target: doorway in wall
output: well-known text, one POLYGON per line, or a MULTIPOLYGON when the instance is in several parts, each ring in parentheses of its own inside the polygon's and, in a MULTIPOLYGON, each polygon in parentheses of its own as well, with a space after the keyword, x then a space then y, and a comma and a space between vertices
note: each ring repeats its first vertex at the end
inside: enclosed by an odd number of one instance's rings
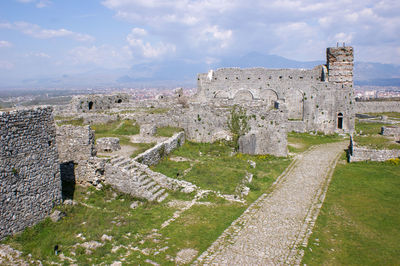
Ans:
POLYGON ((93 102, 91 100, 88 104, 88 109, 91 110, 92 110, 93 106, 93 102))
POLYGON ((338 124, 338 129, 343 129, 343 114, 341 113, 338 114, 338 120, 337 118, 338 124))

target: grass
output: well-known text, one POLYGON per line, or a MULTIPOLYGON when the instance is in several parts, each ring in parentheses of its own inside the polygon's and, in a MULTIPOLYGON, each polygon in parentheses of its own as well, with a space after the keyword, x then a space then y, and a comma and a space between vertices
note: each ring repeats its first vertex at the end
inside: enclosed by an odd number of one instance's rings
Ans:
MULTIPOLYGON (((178 156, 186 158, 191 161, 177 162, 166 158, 157 165, 151 168, 173 178, 183 179, 193 183, 204 189, 209 189, 226 194, 235 194, 237 186, 242 182, 247 172, 254 174, 254 180, 251 185, 253 186, 252 192, 264 191, 287 166, 291 160, 272 156, 255 156, 240 154, 233 155, 231 146, 221 142, 216 144, 186 142, 183 146, 173 152, 171 156, 178 156), (256 168, 252 168, 248 162, 248 160, 256 161, 256 168), (185 169, 187 172, 184 177, 185 169)), ((258 196, 262 194, 256 193, 258 196)))
POLYGON ((400 149, 400 145, 394 142, 393 139, 380 135, 382 125, 383 126, 389 126, 389 124, 375 123, 366 123, 356 120, 356 132, 361 133, 360 135, 355 135, 354 140, 357 144, 361 146, 365 146, 376 149, 400 149))
POLYGON ((156 136, 165 137, 172 137, 174 134, 183 130, 182 128, 167 126, 165 127, 161 127, 157 128, 156 136))
POLYGON ((139 240, 132 237, 136 234, 142 235, 149 232, 155 227, 160 226, 163 221, 172 215, 173 209, 157 204, 145 203, 133 211, 129 206, 135 200, 128 195, 115 192, 109 187, 106 187, 100 191, 91 188, 84 188, 77 185, 74 195, 74 200, 92 206, 91 209, 80 204, 75 206, 67 205, 57 207, 68 215, 60 221, 55 223, 47 219, 33 227, 27 229, 22 233, 9 238, 4 242, 22 251, 25 255, 32 254, 33 258, 41 260, 45 264, 49 264, 52 262, 61 262, 59 257, 54 254, 53 247, 58 244, 62 252, 66 256, 75 258, 79 265, 107 263, 110 264, 118 258, 118 253, 111 253, 112 244, 105 242, 104 246, 93 251, 93 254, 86 254, 82 248, 73 246, 77 243, 81 243, 92 240, 101 242, 100 238, 104 234, 113 236, 113 240, 122 245, 128 245, 132 243, 138 245, 139 240), (86 241, 76 237, 79 233, 86 237, 86 241), (127 238, 128 233, 133 239, 127 238))
MULTIPOLYGON (((233 188, 241 182, 246 170, 240 171, 241 175, 234 178, 236 184, 231 184, 232 180, 224 173, 219 172, 225 179, 217 176, 215 170, 219 167, 224 167, 225 171, 239 172, 239 166, 254 174, 253 182, 249 186, 252 190, 246 198, 247 202, 243 204, 230 202, 211 194, 200 201, 209 203, 205 205, 195 205, 184 213, 168 226, 161 229, 161 224, 172 217, 178 207, 171 207, 168 203, 174 200, 192 201, 195 193, 189 194, 169 191, 169 197, 162 203, 145 203, 134 210, 130 209, 130 204, 136 200, 130 196, 116 192, 108 186, 98 191, 91 187, 87 188, 76 186, 75 190, 69 191, 77 205, 65 205, 56 207, 68 215, 56 224, 48 219, 2 242, 22 251, 25 259, 31 254, 33 259, 40 260, 46 265, 54 263, 69 264, 61 261, 59 256, 54 255, 53 247, 58 244, 61 251, 65 256, 75 259, 77 265, 111 264, 124 258, 124 263, 137 265, 146 264, 147 258, 162 265, 173 265, 172 260, 181 249, 190 248, 197 250, 199 255, 211 245, 218 237, 233 221, 239 217, 248 206, 270 187, 272 183, 290 163, 289 159, 270 156, 254 156, 239 154, 231 154, 232 147, 226 143, 208 144, 198 144, 187 142, 184 146, 174 152, 174 156, 183 156, 192 160, 188 162, 177 162, 173 165, 173 161, 166 159, 162 162, 164 170, 176 178, 176 171, 189 168, 191 164, 199 163, 198 168, 211 182, 212 186, 216 186, 223 191, 225 186, 233 188), (84 248, 75 245, 92 240, 105 244, 88 254, 84 248), (103 233, 113 237, 111 242, 100 240, 103 233), (251 168, 248 162, 249 158, 257 163, 256 168, 251 168), (82 234, 87 240, 78 239, 77 234, 82 234), (122 246, 118 251, 112 252, 115 246, 122 246), (128 250, 129 246, 136 247, 141 250, 128 250), (215 179, 219 179, 218 183, 213 183, 215 179), (169 168, 170 165, 176 168, 169 168)), ((202 177, 198 184, 207 187, 208 181, 202 177)), ((196 179, 193 174, 191 182, 196 179)), ((209 187, 215 191, 217 187, 209 187)))
POLYGON ((368 115, 375 116, 380 116, 384 115, 389 117, 390 118, 399 118, 400 120, 400 113, 396 112, 385 112, 381 113, 367 113, 368 115))
POLYGON ((307 133, 300 133, 290 132, 288 135, 288 146, 289 152, 296 153, 303 152, 312 146, 326 143, 330 143, 334 142, 343 141, 345 138, 336 134, 329 135, 325 135, 320 133, 314 135, 307 133))
POLYGON ((398 209, 400 202, 400 172, 399 159, 389 162, 362 162, 347 164, 337 164, 326 198, 304 256, 302 264, 316 265, 398 265, 400 261, 399 245, 400 231, 400 213, 398 209))
POLYGON ((132 153, 133 154, 129 157, 134 158, 138 155, 155 146, 156 143, 129 143, 129 145, 138 148, 132 153))
POLYGON ((138 124, 137 125, 135 120, 124 120, 122 121, 118 120, 116 121, 104 124, 98 124, 92 125, 92 129, 95 130, 95 134, 98 135, 106 136, 111 137, 117 135, 135 135, 139 133, 140 132, 140 128, 138 124))
POLYGON ((56 122, 58 126, 67 125, 80 126, 84 126, 84 119, 82 118, 77 119, 75 118, 66 118, 67 119, 62 121, 56 121, 59 120, 65 119, 65 118, 57 117, 55 117, 56 122), (61 119, 58 119, 59 118, 61 119))
POLYGON ((151 107, 149 108, 145 108, 143 109, 146 113, 151 114, 164 114, 171 110, 168 108, 157 108, 151 107))

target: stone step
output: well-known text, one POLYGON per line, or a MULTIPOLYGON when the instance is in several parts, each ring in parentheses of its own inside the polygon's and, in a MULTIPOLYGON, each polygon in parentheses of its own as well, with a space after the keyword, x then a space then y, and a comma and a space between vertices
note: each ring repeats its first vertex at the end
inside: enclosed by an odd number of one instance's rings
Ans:
POLYGON ((117 167, 123 167, 130 163, 130 160, 128 159, 126 159, 122 161, 117 163, 117 164, 114 165, 117 167))
POLYGON ((139 179, 137 179, 139 183, 141 183, 147 178, 149 177, 147 175, 142 173, 138 178, 139 179))
POLYGON ((114 165, 119 162, 123 160, 125 158, 118 156, 114 157, 110 160, 110 163, 114 165))
POLYGON ((153 181, 151 178, 147 177, 142 181, 138 183, 141 183, 139 185, 142 187, 146 186, 148 184, 153 181))
POLYGON ((151 192, 153 194, 162 187, 160 187, 160 186, 156 184, 157 185, 153 186, 150 190, 149 188, 149 192, 151 192))
POLYGON ((157 183, 153 181, 150 182, 145 185, 141 187, 144 189, 150 191, 150 189, 154 187, 156 184, 157 186, 157 183))
POLYGON ((124 167, 124 170, 128 171, 136 167, 135 166, 131 161, 127 166, 124 167))
POLYGON ((169 194, 168 193, 164 193, 164 194, 160 196, 157 200, 157 202, 163 202, 161 201, 165 200, 165 197, 166 199, 169 194))
POLYGON ((165 191, 165 189, 161 189, 154 194, 152 196, 150 199, 150 201, 153 201, 159 198, 165 191))

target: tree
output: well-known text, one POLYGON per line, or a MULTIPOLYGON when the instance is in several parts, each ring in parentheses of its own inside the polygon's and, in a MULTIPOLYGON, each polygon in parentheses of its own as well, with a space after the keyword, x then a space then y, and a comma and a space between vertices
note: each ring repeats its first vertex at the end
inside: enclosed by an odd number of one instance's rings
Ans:
POLYGON ((230 112, 230 116, 228 119, 228 127, 232 134, 233 140, 234 146, 235 144, 235 148, 236 152, 239 148, 239 144, 238 141, 240 137, 246 134, 250 129, 248 122, 248 117, 247 117, 245 108, 242 107, 237 105, 234 105, 231 110, 230 112))

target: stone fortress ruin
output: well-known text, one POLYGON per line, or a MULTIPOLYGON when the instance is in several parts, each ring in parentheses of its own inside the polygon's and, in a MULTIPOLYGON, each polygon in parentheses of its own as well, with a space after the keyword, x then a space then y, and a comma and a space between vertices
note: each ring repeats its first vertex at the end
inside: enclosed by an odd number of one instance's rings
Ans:
MULTIPOLYGON (((293 131, 298 132, 351 133, 355 130, 355 113, 358 107, 353 95, 353 47, 332 47, 326 50, 327 64, 308 69, 223 68, 198 75, 198 91, 193 97, 186 97, 180 88, 174 97, 159 96, 156 100, 132 101, 128 94, 75 96, 69 106, 56 107, 52 108, 41 108, 0 113, 1 137, 0 166, 1 170, 0 221, 0 239, 34 224, 48 215, 53 206, 61 202, 61 179, 97 186, 106 183, 121 191, 146 200, 162 202, 168 195, 168 191, 192 192, 198 188, 192 183, 172 178, 152 171, 148 166, 156 164, 160 159, 180 146, 187 140, 195 142, 214 142, 218 140, 232 140, 232 135, 227 124, 234 105, 245 108, 250 130, 238 139, 239 152, 250 154, 269 154, 277 156, 288 156, 287 133, 293 131), (116 151, 121 149, 118 139, 111 138, 95 141, 95 133, 89 125, 99 123, 106 123, 119 119, 134 119, 140 127, 140 138, 151 138, 158 128, 168 126, 182 128, 183 132, 176 133, 170 138, 160 141, 153 147, 133 158, 118 156, 107 158, 96 156, 99 151, 116 151), (63 125, 55 126, 53 115, 72 116, 83 120, 84 126, 63 125), (165 112, 131 112, 132 108, 165 109, 165 112)), ((232 195, 220 195, 227 198, 232 195)))

